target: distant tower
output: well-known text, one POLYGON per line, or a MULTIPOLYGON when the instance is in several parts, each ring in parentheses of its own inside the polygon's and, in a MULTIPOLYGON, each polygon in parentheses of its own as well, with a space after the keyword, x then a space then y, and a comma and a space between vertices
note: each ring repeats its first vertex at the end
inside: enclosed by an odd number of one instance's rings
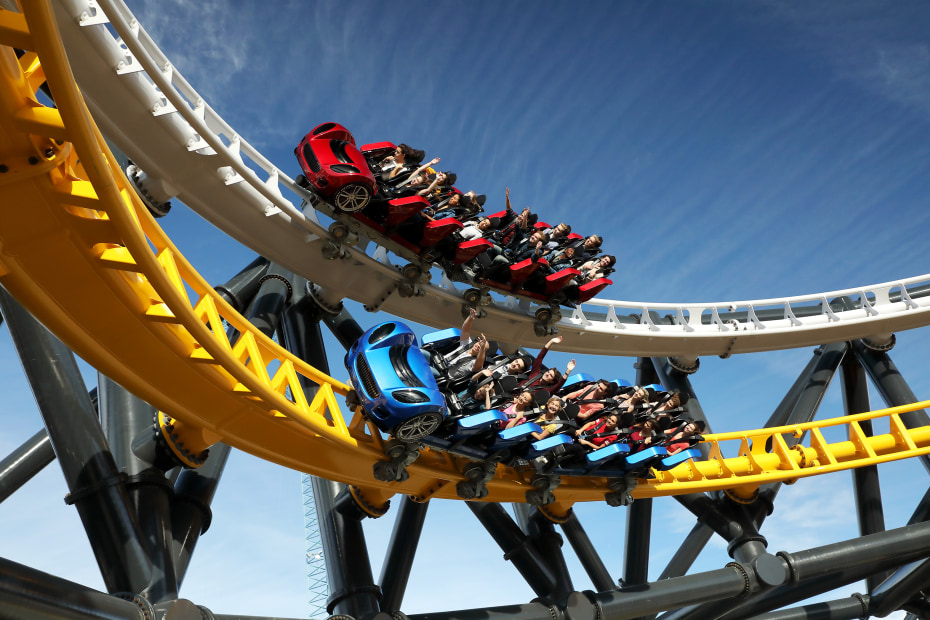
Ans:
POLYGON ((308 575, 309 597, 309 618, 324 618, 328 616, 326 604, 329 593, 327 575, 317 515, 312 488, 311 475, 303 474, 301 479, 304 502, 304 514, 306 537, 306 558, 308 575))

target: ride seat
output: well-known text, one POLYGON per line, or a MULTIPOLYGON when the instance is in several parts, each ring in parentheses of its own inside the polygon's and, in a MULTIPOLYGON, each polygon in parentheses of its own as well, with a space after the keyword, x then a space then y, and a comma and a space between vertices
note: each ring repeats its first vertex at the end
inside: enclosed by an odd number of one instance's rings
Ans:
POLYGON ((566 268, 545 276, 545 285, 542 294, 548 297, 560 289, 574 277, 580 275, 580 271, 573 268, 566 268))
POLYGON ((532 443, 526 457, 529 460, 548 453, 561 446, 573 445, 574 441, 571 436, 564 434, 557 434, 532 443))
POLYGON ((660 459, 667 456, 667 448, 660 446, 654 446, 633 454, 626 458, 626 468, 628 471, 635 470, 645 470, 653 466, 660 459))
POLYGON ((582 303, 591 299, 607 286, 613 283, 610 279, 604 278, 600 278, 579 286, 577 302, 582 303))
POLYGON ((463 264, 469 262, 483 252, 492 247, 492 243, 486 239, 480 238, 459 243, 455 249, 454 256, 451 261, 454 264, 463 264))
POLYGON ((442 330, 425 334, 420 340, 423 347, 429 347, 437 350, 441 350, 454 343, 457 343, 461 335, 461 330, 458 328, 449 328, 442 330))
POLYGON ((396 145, 387 141, 363 145, 359 149, 366 158, 370 160, 379 160, 393 153, 396 149, 396 145))
POLYGON ((585 458, 586 464, 586 469, 593 469, 626 457, 631 451, 630 445, 623 443, 614 443, 605 447, 594 450, 588 453, 585 458))
POLYGON ((534 261, 531 259, 526 259, 510 266, 510 281, 511 285, 515 285, 524 281, 538 269, 543 262, 544 261, 534 261))
POLYGON ((665 471, 669 470, 683 463, 693 459, 702 457, 699 449, 693 447, 681 451, 675 454, 662 459, 658 464, 653 466, 658 470, 665 471))
POLYGON ((462 223, 453 217, 449 217, 438 220, 430 221, 425 224, 422 236, 419 243, 421 247, 426 248, 434 245, 450 235, 464 227, 462 223))
POLYGON ((409 196, 409 197, 393 199, 388 202, 388 213, 384 224, 388 227, 395 226, 410 218, 410 217, 428 207, 430 203, 424 198, 420 196, 409 196))
POLYGON ((570 375, 566 380, 561 390, 562 392, 569 391, 573 391, 579 388, 581 383, 592 383, 598 379, 590 374, 581 372, 570 375), (571 386, 573 390, 568 390, 571 386))
POLYGON ((506 414, 498 410, 489 410, 486 411, 462 417, 457 422, 457 427, 451 438, 453 441, 467 438, 484 431, 490 430, 495 424, 502 425, 506 424, 508 419, 506 414))
POLYGON ((527 438, 532 438, 532 433, 541 433, 542 429, 538 424, 531 422, 525 422, 525 423, 500 431, 495 441, 491 446, 494 450, 511 447, 527 440, 527 438))

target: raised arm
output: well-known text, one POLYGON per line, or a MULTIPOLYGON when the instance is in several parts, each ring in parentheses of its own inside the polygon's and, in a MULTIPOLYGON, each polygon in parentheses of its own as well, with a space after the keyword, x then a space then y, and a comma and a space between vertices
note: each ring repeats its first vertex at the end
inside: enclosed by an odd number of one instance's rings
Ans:
POLYGON ((470 331, 473 323, 477 315, 476 308, 470 308, 469 312, 469 316, 465 319, 462 325, 460 336, 460 342, 465 342, 469 339, 470 335, 470 331))
POLYGON ((473 367, 473 371, 479 371, 483 369, 487 352, 489 348, 489 344, 485 336, 482 334, 479 339, 481 342, 481 346, 475 360, 473 367))
POLYGON ((542 363, 545 356, 553 344, 559 344, 562 340, 562 336, 558 336, 549 340, 542 348, 535 359, 529 372, 538 372, 542 367, 542 363))
POLYGON ((430 167, 440 162, 440 158, 436 157, 429 162, 423 165, 418 168, 411 174, 411 178, 416 176, 430 167))

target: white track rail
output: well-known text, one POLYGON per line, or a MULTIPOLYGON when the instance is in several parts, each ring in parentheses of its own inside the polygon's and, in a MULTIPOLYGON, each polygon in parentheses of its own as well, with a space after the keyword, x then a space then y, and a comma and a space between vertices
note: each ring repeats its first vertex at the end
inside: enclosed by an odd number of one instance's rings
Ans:
MULTIPOLYGON (((383 251, 370 256, 361 249, 352 248, 347 259, 329 261, 321 253, 329 235, 311 208, 305 214, 298 206, 307 194, 232 129, 177 72, 120 0, 58 0, 56 6, 61 32, 78 83, 101 130, 149 175, 169 184, 185 204, 245 246, 320 285, 329 298, 348 297, 368 306, 438 328, 461 323, 462 293, 446 280, 425 285, 426 295, 406 299, 395 292, 402 275, 383 251), (114 38, 108 23, 122 39, 114 38)), ((893 332, 930 325, 930 296, 915 292, 930 285, 930 274, 904 280, 845 290, 797 297, 737 302, 665 304, 596 299, 566 314, 557 327, 564 340, 559 349, 583 353, 613 355, 670 355, 689 358, 802 347, 856 338, 869 338, 884 343, 893 332), (858 307, 842 311, 830 302, 846 295, 858 307)), ((544 341, 534 333, 534 306, 509 297, 487 307, 488 316, 480 320, 480 329, 491 338, 531 346, 544 341)))

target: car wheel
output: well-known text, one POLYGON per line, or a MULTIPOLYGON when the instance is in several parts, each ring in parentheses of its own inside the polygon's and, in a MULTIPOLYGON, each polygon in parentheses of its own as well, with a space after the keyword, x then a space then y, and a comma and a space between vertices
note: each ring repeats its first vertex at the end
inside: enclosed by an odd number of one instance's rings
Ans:
POLYGON ((307 190, 311 190, 312 186, 304 174, 300 174, 295 177, 295 184, 303 189, 307 190))
POLYGON ((435 432, 441 424, 443 418, 441 414, 436 412, 428 412, 413 417, 400 424, 394 429, 393 434, 397 439, 404 441, 410 441, 415 440, 435 432))
POLYGON ((366 207, 369 203, 371 198, 371 192, 367 187, 359 183, 351 183, 341 188, 334 194, 333 199, 336 208, 341 211, 350 213, 360 211, 366 207))

